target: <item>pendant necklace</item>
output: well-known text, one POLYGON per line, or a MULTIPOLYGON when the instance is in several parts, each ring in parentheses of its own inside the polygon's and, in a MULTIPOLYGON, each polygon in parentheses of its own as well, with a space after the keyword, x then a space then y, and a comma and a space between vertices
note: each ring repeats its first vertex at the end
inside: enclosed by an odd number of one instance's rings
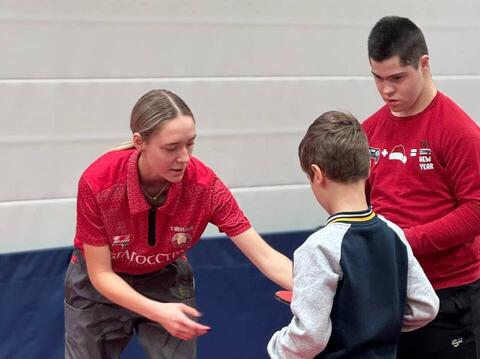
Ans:
POLYGON ((165 190, 169 182, 167 181, 165 184, 158 193, 154 196, 152 196, 145 191, 143 187, 144 186, 140 186, 141 189, 145 196, 152 201, 157 201, 160 196, 165 190))

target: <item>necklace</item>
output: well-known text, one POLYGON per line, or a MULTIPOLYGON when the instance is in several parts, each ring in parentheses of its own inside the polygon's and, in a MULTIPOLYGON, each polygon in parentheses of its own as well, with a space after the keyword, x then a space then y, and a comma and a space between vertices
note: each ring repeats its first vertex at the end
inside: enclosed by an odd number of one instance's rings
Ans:
POLYGON ((169 182, 167 181, 165 184, 158 193, 154 196, 152 196, 145 191, 143 187, 144 186, 140 186, 141 189, 145 196, 152 201, 157 201, 161 194, 163 193, 167 186, 169 182))

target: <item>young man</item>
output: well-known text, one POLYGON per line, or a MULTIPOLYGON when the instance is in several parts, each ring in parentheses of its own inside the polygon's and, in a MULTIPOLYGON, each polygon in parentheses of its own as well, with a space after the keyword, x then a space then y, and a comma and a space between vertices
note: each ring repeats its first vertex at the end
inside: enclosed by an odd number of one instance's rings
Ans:
POLYGON ((374 210, 398 224, 403 230, 416 256, 440 298, 440 311, 435 320, 420 330, 402 335, 399 348, 400 358, 465 358, 472 359, 480 357, 480 130, 477 124, 450 99, 435 88, 430 71, 428 50, 421 30, 407 18, 391 16, 380 19, 371 31, 368 40, 368 51, 371 70, 380 95, 387 104, 362 123, 369 140, 372 163, 371 175, 367 184, 367 195, 374 210))
POLYGON ((366 137, 359 123, 352 115, 333 111, 323 114, 310 126, 299 147, 300 166, 308 176, 312 190, 318 202, 330 215, 325 227, 312 234, 294 254, 293 294, 291 308, 294 317, 289 325, 274 334, 268 345, 268 352, 271 358, 287 359, 294 358, 384 358, 395 359, 398 339, 401 330, 410 331, 423 326, 435 317, 438 309, 438 298, 413 254, 400 228, 375 214, 367 205, 364 188, 370 165, 369 151, 366 137))

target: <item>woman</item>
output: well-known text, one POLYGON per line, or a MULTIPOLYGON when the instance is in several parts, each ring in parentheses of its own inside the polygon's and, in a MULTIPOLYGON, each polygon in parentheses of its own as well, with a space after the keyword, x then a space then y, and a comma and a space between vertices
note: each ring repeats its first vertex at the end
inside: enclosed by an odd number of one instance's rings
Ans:
POLYGON ((292 265, 290 260, 267 245, 251 226, 230 192, 212 170, 192 156, 196 132, 194 117, 187 105, 176 95, 166 90, 152 90, 139 99, 133 109, 131 117, 132 143, 105 154, 90 165, 80 178, 77 203, 77 225, 72 259, 67 272, 65 290, 66 358, 117 358, 135 331, 138 335, 140 342, 150 358, 196 358, 195 337, 207 333, 210 328, 195 321, 201 315, 195 308, 193 276, 189 265, 184 255, 199 239, 209 222, 217 225, 266 276, 284 288, 291 289, 292 265))

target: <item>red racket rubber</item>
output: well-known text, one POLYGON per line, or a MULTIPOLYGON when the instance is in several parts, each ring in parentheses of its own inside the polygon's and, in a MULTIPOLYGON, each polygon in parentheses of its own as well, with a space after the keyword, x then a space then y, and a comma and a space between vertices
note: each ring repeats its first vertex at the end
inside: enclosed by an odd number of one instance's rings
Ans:
POLYGON ((290 305, 290 304, 292 300, 292 291, 280 290, 282 291, 279 291, 275 292, 275 298, 280 301, 286 304, 290 305))

